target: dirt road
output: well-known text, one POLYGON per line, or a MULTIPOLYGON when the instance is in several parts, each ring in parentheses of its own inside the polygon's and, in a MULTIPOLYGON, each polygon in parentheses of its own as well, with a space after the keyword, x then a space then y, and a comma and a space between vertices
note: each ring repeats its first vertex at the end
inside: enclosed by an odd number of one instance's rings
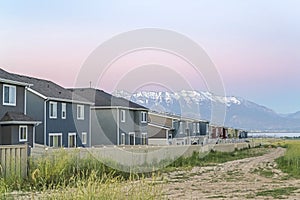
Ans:
POLYGON ((168 199, 248 199, 276 199, 280 198, 300 200, 300 180, 286 179, 286 175, 276 168, 275 159, 283 155, 286 149, 281 148, 277 148, 262 156, 238 160, 225 163, 210 167, 196 167, 189 171, 177 171, 166 175, 167 183, 163 185, 163 189, 168 199))

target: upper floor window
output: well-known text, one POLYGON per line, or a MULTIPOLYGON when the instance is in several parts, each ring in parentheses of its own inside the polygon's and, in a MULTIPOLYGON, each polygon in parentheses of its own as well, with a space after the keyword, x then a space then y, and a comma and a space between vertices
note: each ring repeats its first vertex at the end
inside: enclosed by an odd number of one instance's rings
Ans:
POLYGON ((19 140, 20 142, 27 141, 28 135, 27 126, 19 126, 19 140))
POLYGON ((14 106, 16 106, 16 86, 8 85, 3 85, 3 105, 14 106))
POLYGON ((147 123, 147 112, 141 112, 141 122, 143 123, 147 123))
POLYGON ((125 122, 126 120, 125 110, 121 110, 121 122, 125 122))
POLYGON ((197 123, 197 133, 201 132, 200 131, 200 123, 197 123))
POLYGON ((63 103, 61 104, 62 108, 61 113, 61 117, 62 119, 66 119, 66 103, 63 103))
POLYGON ((56 119, 57 117, 57 102, 49 102, 49 117, 53 119, 56 119))
POLYGON ((77 105, 77 119, 80 120, 84 120, 84 105, 77 105))

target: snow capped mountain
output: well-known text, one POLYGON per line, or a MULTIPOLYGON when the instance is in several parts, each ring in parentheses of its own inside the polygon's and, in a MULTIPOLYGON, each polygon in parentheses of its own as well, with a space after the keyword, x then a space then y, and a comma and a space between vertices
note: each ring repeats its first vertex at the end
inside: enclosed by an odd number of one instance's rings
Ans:
POLYGON ((269 108, 265 107, 239 97, 231 96, 227 96, 227 97, 215 95, 209 92, 201 91, 191 91, 183 90, 178 92, 158 91, 140 91, 132 94, 125 91, 117 91, 113 93, 115 96, 122 97, 149 108, 149 109, 160 112, 166 112, 189 117, 194 117, 210 121, 213 123, 224 123, 225 126, 240 128, 251 130, 283 130, 287 131, 296 130, 300 130, 300 124, 298 119, 281 116, 269 108), (218 121, 214 121, 214 114, 216 113, 220 114, 225 113, 222 122, 218 121))

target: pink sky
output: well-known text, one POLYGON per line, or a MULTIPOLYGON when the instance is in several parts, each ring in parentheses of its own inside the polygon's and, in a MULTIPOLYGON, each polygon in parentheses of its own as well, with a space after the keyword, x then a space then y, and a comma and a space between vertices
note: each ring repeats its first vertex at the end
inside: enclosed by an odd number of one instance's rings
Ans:
MULTIPOLYGON (((103 42, 117 34, 139 28, 154 27, 173 30, 187 36, 203 47, 216 66, 222 77, 227 94, 240 96, 271 108, 278 112, 287 113, 300 110, 300 78, 300 58, 299 54, 300 44, 300 2, 291 0, 283 1, 242 1, 230 0, 225 2, 215 1, 194 1, 183 3, 179 1, 153 1, 149 2, 131 1, 132 2, 117 1, 113 3, 93 1, 87 3, 63 1, 39 2, 35 1, 0 2, 0 67, 8 71, 52 80, 66 87, 73 87, 78 74, 84 62, 93 50, 103 42)), ((115 69, 109 73, 117 76, 118 67, 124 66, 128 69, 135 65, 140 65, 146 60, 136 59, 131 55, 118 61, 115 65, 115 69)), ((183 76, 189 79, 194 86, 202 89, 203 81, 191 75, 192 71, 182 71, 183 76)), ((177 62, 173 64, 169 55, 164 55, 165 60, 158 61, 171 67, 183 68, 184 63, 177 62)), ((110 90, 110 79, 103 83, 103 89, 110 90)))

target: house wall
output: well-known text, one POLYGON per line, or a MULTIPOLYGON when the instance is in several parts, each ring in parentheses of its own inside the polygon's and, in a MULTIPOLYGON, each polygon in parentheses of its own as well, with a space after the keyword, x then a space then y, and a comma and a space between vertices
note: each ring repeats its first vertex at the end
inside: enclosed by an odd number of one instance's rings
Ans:
POLYGON ((49 107, 50 101, 47 101, 46 106, 46 134, 47 132, 46 138, 46 142, 48 146, 49 144, 49 134, 52 133, 62 133, 62 146, 64 147, 68 147, 68 137, 69 133, 76 133, 76 145, 79 146, 89 146, 89 144, 85 145, 82 144, 81 138, 82 132, 86 132, 87 134, 87 141, 89 141, 89 126, 90 108, 88 105, 84 105, 84 120, 78 120, 77 117, 77 104, 68 103, 59 101, 54 101, 57 102, 57 118, 53 119, 50 118, 49 113, 49 107), (66 119, 62 119, 61 117, 62 103, 66 103, 66 119))
MULTIPOLYGON (((17 112, 24 113, 24 93, 25 89, 24 86, 16 86, 16 106, 9 106, 3 105, 3 83, 0 83, 0 119, 4 116, 6 112, 17 112)), ((6 85, 10 85, 14 86, 16 85, 8 84, 4 84, 6 85)))
MULTIPOLYGON (((146 112, 144 111, 134 110, 134 122, 135 130, 134 130, 136 134, 136 138, 135 140, 136 144, 142 144, 142 133, 147 133, 146 145, 147 143, 148 145, 148 119, 147 122, 142 122, 142 112, 146 112)), ((149 116, 147 111, 147 120, 149 116)))
POLYGON ((93 146, 100 145, 116 145, 117 143, 117 109, 92 109, 91 112, 91 133, 92 141, 91 145, 93 146))
POLYGON ((163 129, 149 125, 148 128, 148 134, 149 138, 161 138, 166 139, 167 137, 167 130, 165 129, 163 129))
POLYGON ((172 127, 172 124, 173 122, 171 118, 164 117, 151 114, 150 112, 149 115, 149 121, 154 124, 157 124, 162 125, 168 127, 172 127))
POLYGON ((26 114, 32 118, 43 123, 36 127, 35 138, 35 142, 39 144, 44 144, 44 99, 36 95, 29 91, 27 91, 26 97, 26 110, 27 110, 26 114))
POLYGON ((20 142, 19 139, 19 125, 2 125, 1 130, 1 144, 4 145, 12 145, 28 143, 32 148, 33 144, 33 125, 27 125, 27 129, 28 133, 27 138, 28 136, 27 141, 23 142, 20 142))

